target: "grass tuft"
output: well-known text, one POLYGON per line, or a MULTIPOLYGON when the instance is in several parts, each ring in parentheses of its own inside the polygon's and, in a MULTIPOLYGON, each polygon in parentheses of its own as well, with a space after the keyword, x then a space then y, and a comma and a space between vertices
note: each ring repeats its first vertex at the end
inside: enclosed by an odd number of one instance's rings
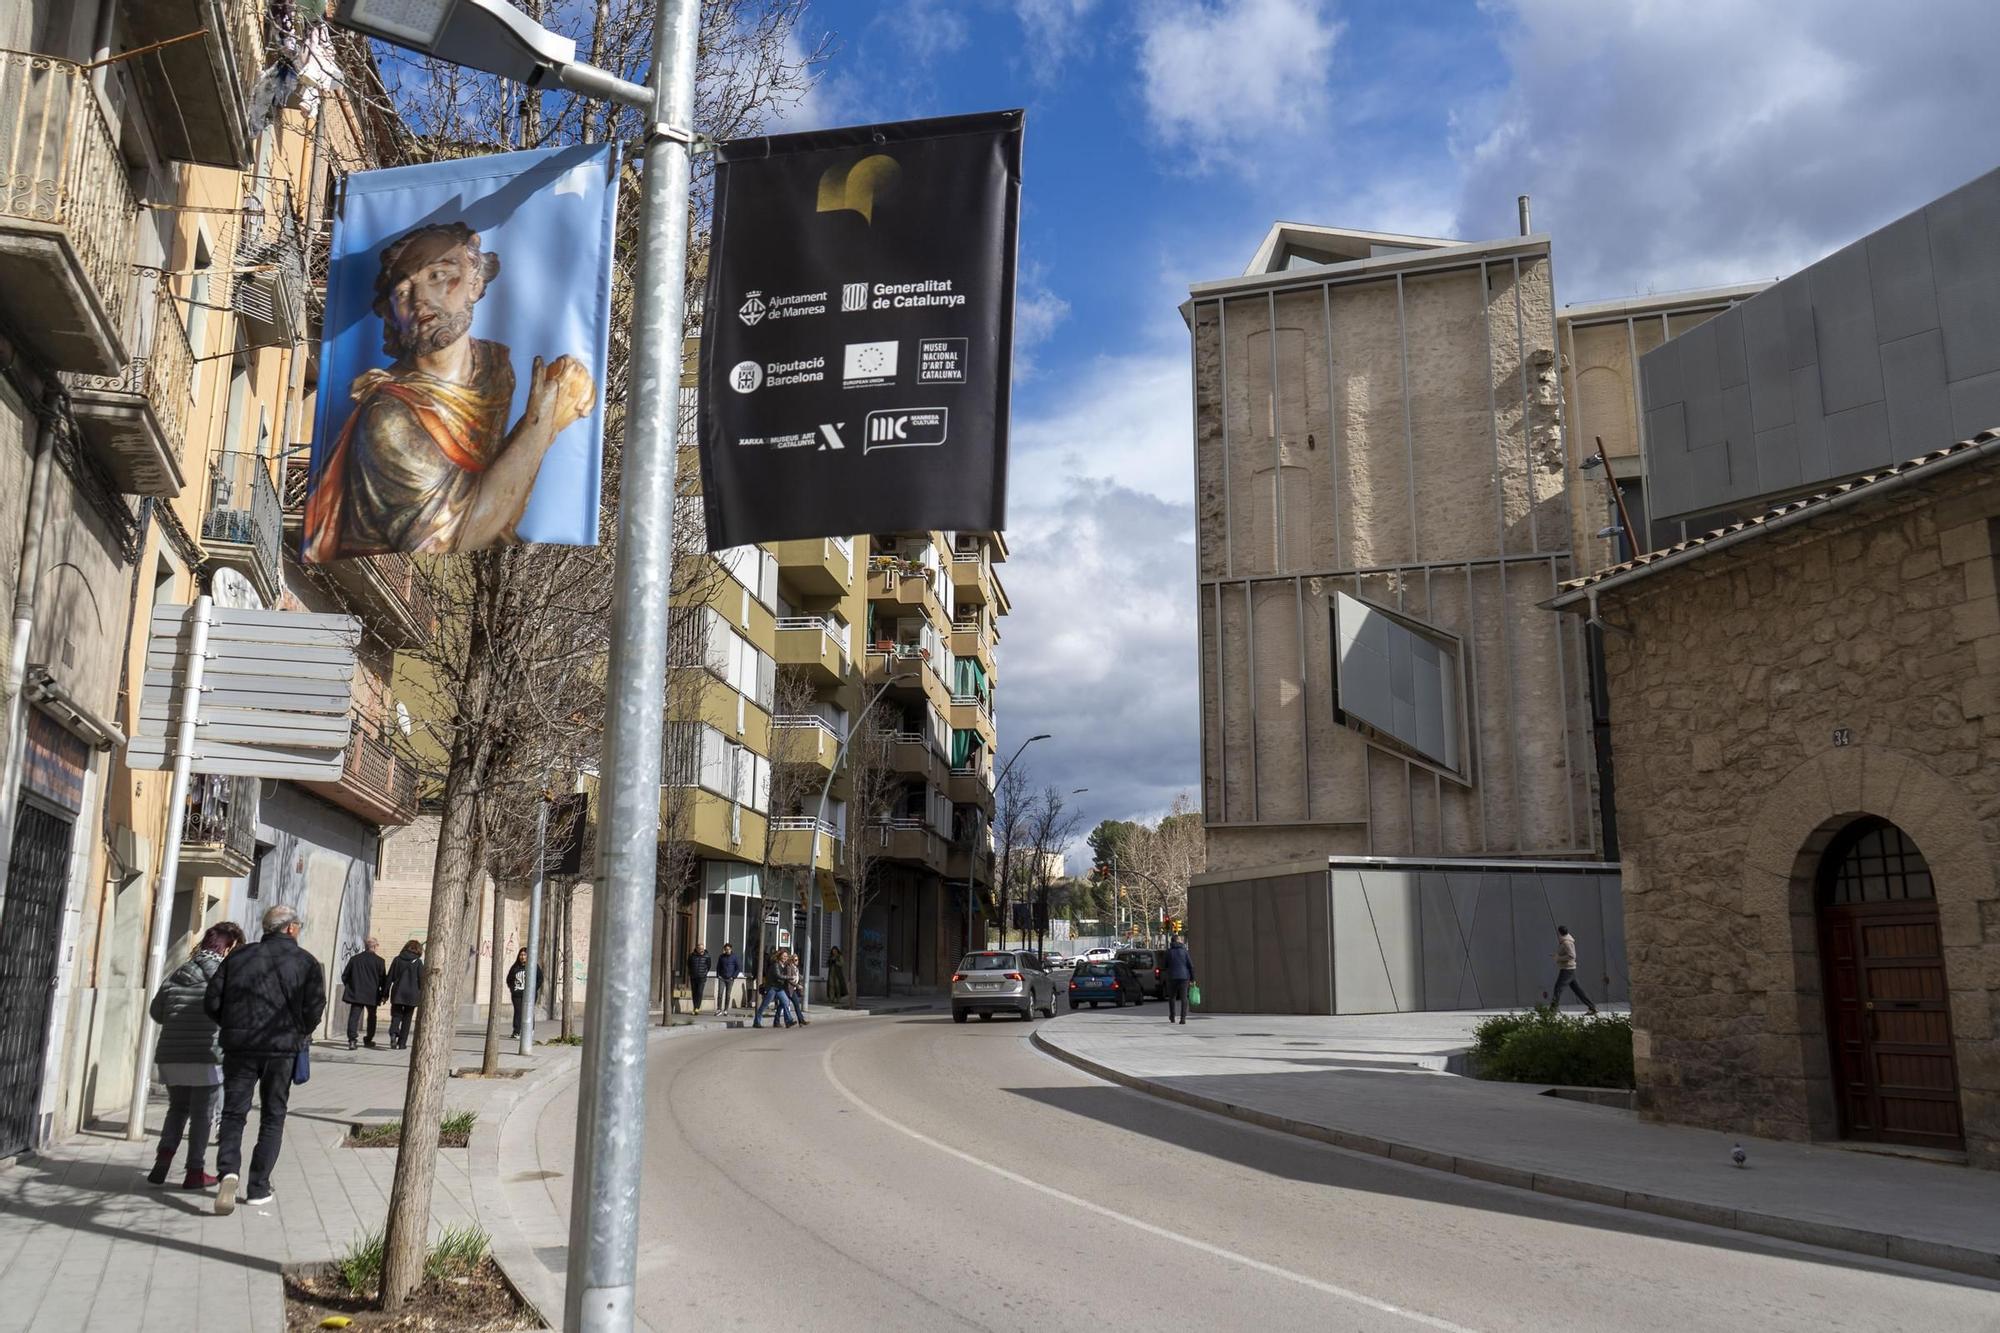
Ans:
POLYGON ((479 1264, 487 1255, 490 1248, 490 1237, 475 1224, 447 1227, 426 1257, 425 1272, 427 1277, 441 1280, 464 1275, 479 1264))
POLYGON ((381 1227, 365 1234, 336 1260, 335 1268, 342 1282, 350 1292, 357 1294, 370 1294, 379 1286, 385 1251, 385 1232, 381 1227))
POLYGON ((440 1127, 441 1135, 447 1137, 468 1138, 477 1120, 477 1112, 470 1110, 448 1111, 443 1118, 440 1127))

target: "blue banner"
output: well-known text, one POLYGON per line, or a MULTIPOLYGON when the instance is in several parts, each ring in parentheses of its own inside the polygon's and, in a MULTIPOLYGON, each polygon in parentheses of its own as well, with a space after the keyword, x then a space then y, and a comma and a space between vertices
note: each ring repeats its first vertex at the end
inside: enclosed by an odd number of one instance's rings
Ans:
POLYGON ((519 542, 596 544, 618 158, 613 145, 581 145, 358 173, 346 179, 332 237, 318 410, 302 539, 304 559, 315 562, 395 552, 438 554, 519 542))

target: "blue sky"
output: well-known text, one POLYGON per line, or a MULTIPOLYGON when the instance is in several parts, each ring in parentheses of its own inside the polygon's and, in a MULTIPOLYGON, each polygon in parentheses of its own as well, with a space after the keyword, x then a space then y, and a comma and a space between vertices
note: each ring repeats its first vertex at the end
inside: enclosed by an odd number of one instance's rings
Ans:
POLYGON ((1004 632, 999 697, 1003 738, 1055 733, 1031 752, 1034 782, 1084 788, 1087 818, 1155 816, 1198 782, 1187 341, 1176 307, 1192 282, 1239 273, 1275 219, 1480 239, 1512 233, 1516 194, 1534 196, 1536 228, 1553 236, 1559 299, 1570 303, 1782 275, 2000 163, 2000 84, 1985 67, 2000 43, 2000 6, 1978 0, 1758 2, 1754 0, 1375 0, 816 0, 806 25, 838 43, 817 87, 785 120, 795 129, 1023 106, 1028 109, 1007 583, 1016 611, 1004 632))

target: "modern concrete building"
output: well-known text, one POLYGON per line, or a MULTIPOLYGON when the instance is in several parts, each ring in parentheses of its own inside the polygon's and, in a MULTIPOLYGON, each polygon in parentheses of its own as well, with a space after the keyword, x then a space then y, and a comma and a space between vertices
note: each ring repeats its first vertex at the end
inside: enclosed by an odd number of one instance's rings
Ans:
MULTIPOLYGON (((1540 913, 1551 939, 1558 918, 1538 882, 1515 885, 1510 866, 1549 861, 1604 876, 1583 632, 1537 609, 1573 570, 1579 461, 1566 446, 1549 238, 1530 234, 1477 243, 1279 224, 1241 277, 1196 285, 1184 310, 1192 335, 1195 394, 1203 787, 1209 870, 1190 899, 1190 928, 1201 941, 1250 934, 1283 957, 1257 956, 1299 977, 1327 977, 1345 950, 1330 935, 1293 923, 1275 931, 1245 925, 1252 882, 1336 858, 1389 858, 1479 884, 1487 909, 1540 913)), ((1363 893, 1375 917, 1420 920, 1421 877, 1376 884, 1344 879, 1333 891, 1363 893)), ((1379 978, 1348 993, 1387 997, 1414 935, 1375 948, 1379 978)), ((1291 989, 1309 1010, 1338 1005, 1341 988, 1302 981, 1291 989)), ((1422 987, 1402 986, 1393 1005, 1411 1008, 1422 987)), ((1220 1004, 1240 1007, 1221 987, 1209 991, 1220 1004)))
POLYGON ((2000 378, 2000 171, 1926 206, 1641 356, 1646 475, 1658 516, 1755 514, 1567 584, 1552 605, 1596 629, 1604 650, 1611 749, 1618 766, 1640 1107, 1651 1115, 1742 1132, 1914 1146, 2000 1167, 2000 983, 2000 835, 1992 777, 2000 718, 2000 603, 1995 596, 2000 378))

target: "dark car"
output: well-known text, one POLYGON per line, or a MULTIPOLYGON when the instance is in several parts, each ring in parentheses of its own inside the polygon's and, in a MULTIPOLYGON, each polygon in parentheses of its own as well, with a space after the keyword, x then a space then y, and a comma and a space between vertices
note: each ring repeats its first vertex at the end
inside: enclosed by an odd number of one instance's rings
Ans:
POLYGON ((1106 1002, 1118 1006, 1143 1003, 1144 997, 1139 979, 1129 964, 1122 961, 1086 962, 1077 964, 1068 986, 1071 1011, 1078 1010, 1086 1004, 1094 1008, 1106 1002))
POLYGON ((1138 979, 1142 995, 1164 999, 1166 983, 1164 976, 1165 962, 1165 952, 1148 949, 1127 949, 1119 951, 1117 958, 1130 966, 1138 979))

